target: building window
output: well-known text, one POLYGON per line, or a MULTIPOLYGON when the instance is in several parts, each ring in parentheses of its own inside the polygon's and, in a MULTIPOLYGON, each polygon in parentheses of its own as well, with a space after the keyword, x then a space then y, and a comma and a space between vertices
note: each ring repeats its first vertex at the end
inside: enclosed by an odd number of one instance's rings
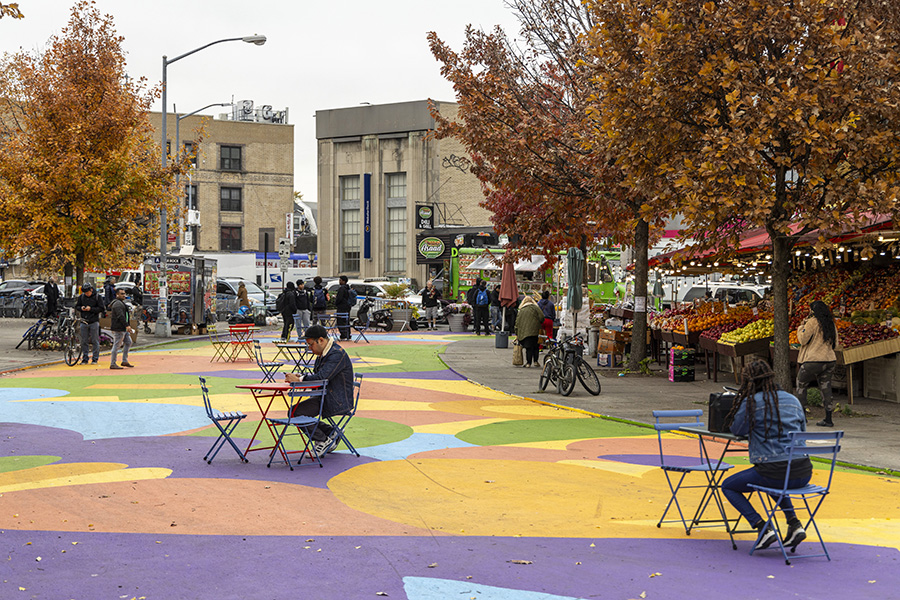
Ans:
POLYGON ((350 209, 348 210, 342 210, 341 229, 341 244, 342 248, 341 261, 341 272, 359 272, 360 268, 360 209, 350 209))
POLYGON ((406 172, 402 173, 391 173, 385 175, 386 181, 386 195, 387 199, 406 199, 406 172))
POLYGON ((353 176, 344 176, 340 177, 340 201, 360 201, 360 179, 358 175, 353 176))
POLYGON ((220 210, 223 211, 238 212, 242 211, 242 188, 221 187, 220 190, 220 210))
POLYGON ((221 154, 220 169, 226 171, 240 171, 242 168, 242 148, 239 146, 226 146, 224 145, 220 147, 221 154))
POLYGON ((238 251, 242 250, 242 231, 241 227, 231 227, 223 226, 221 229, 221 240, 220 249, 223 251, 238 251))
POLYGON ((184 185, 185 203, 185 208, 189 210, 198 210, 198 195, 197 185, 184 185))
POLYGON ((193 141, 185 141, 183 145, 183 150, 184 154, 188 159, 192 167, 197 167, 197 156, 195 152, 195 147, 193 141))
POLYGON ((387 256, 386 267, 387 271, 392 272, 405 273, 406 269, 406 235, 407 231, 406 222, 406 207, 387 208, 387 256))

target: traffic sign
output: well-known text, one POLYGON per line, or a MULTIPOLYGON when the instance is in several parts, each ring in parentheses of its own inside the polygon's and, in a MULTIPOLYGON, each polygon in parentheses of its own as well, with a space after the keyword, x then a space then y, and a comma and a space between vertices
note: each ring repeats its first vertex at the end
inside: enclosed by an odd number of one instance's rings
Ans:
POLYGON ((289 268, 290 262, 289 258, 287 258, 281 257, 279 263, 279 267, 282 272, 286 272, 289 268))
POLYGON ((278 253, 280 258, 285 259, 290 258, 291 249, 290 240, 289 238, 279 238, 279 248, 278 253))

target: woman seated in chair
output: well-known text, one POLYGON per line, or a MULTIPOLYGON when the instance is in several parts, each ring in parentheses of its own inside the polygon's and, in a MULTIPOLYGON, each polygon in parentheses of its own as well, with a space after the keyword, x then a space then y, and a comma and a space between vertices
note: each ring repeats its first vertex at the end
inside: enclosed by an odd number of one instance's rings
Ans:
MULTIPOLYGON (((722 484, 723 493, 729 501, 754 528, 761 530, 766 522, 753 507, 745 495, 753 492, 749 484, 779 489, 783 488, 787 467, 787 449, 792 431, 806 431, 805 415, 799 400, 791 394, 779 389, 774 380, 774 372, 764 360, 755 360, 743 369, 741 387, 726 420, 733 434, 749 438, 749 458, 753 466, 728 477, 722 484)), ((795 547, 806 538, 806 533, 795 513, 790 498, 784 498, 779 505, 788 521, 788 532, 783 538, 785 547, 795 547)), ((793 459, 790 468, 789 489, 801 488, 810 482, 813 467, 808 456, 793 459)), ((768 548, 777 539, 773 529, 767 529, 758 539, 756 549, 768 548)))

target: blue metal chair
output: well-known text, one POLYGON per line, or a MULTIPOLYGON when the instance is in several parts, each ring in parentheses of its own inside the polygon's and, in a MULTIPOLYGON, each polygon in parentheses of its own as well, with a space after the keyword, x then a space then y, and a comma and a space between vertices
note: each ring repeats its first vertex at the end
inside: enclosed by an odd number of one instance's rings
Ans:
POLYGON ((298 451, 287 452, 283 441, 286 436, 299 435, 303 444, 298 465, 302 464, 303 456, 308 455, 314 457, 319 467, 323 466, 319 455, 315 452, 313 436, 323 421, 322 415, 327 385, 327 379, 307 382, 293 383, 290 392, 290 407, 288 414, 292 413, 295 405, 305 398, 309 400, 318 399, 318 411, 316 416, 296 416, 284 418, 266 418, 267 422, 278 432, 275 446, 272 450, 266 467, 270 467, 276 452, 280 452, 282 457, 292 471, 293 466, 288 455, 297 453, 298 451), (288 433, 288 429, 296 429, 296 432, 288 433))
POLYGON ((358 326, 357 324, 352 325, 352 329, 356 331, 357 335, 354 342, 357 343, 361 340, 365 340, 366 343, 370 343, 364 333, 369 330, 370 318, 368 309, 364 310, 361 309, 357 315, 358 326))
MULTIPOLYGON (((773 530, 786 563, 790 565, 791 561, 786 552, 783 538, 778 526, 777 512, 785 512, 779 505, 783 499, 802 500, 803 507, 794 506, 794 512, 805 511, 810 517, 803 528, 809 533, 811 525, 822 548, 822 553, 795 555, 796 545, 791 547, 792 558, 804 558, 824 556, 830 561, 830 557, 814 518, 825 497, 829 494, 837 455, 840 450, 840 441, 844 434, 844 431, 814 432, 794 432, 789 433, 790 441, 787 447, 788 457, 788 465, 783 486, 779 488, 770 488, 752 484, 748 486, 755 489, 766 512, 766 524, 760 531, 760 538, 770 526, 773 530), (810 483, 801 488, 788 489, 787 484, 790 479, 790 464, 793 459, 812 454, 817 455, 831 455, 827 483, 823 486, 810 483), (816 442, 811 446, 805 442, 816 442)), ((749 554, 755 551, 755 543, 749 554)))
POLYGON ((244 463, 248 462, 246 456, 237 446, 232 439, 231 436, 237 426, 247 415, 238 411, 223 412, 213 408, 210 400, 205 378, 199 377, 205 409, 208 417, 218 429, 220 433, 211 448, 203 458, 209 465, 211 463, 226 441, 232 446, 244 463))
POLYGON ((346 326, 348 336, 350 336, 350 312, 343 313, 345 312, 337 313, 334 314, 334 330, 329 332, 333 336, 332 339, 339 339, 342 335, 341 329, 346 326), (341 323, 345 323, 347 325, 341 325, 341 323))
POLYGON ((345 429, 356 412, 359 402, 363 374, 355 374, 354 380, 355 396, 351 410, 344 414, 326 417, 326 420, 336 433, 341 441, 345 444, 350 451, 358 457, 361 455, 350 442, 346 436, 345 429))
POLYGON ((269 382, 275 382, 275 375, 283 364, 279 362, 266 361, 263 356, 260 343, 257 339, 253 341, 255 361, 263 373, 263 377, 260 381, 260 383, 269 382))
POLYGON ((689 410, 655 410, 651 412, 655 419, 654 428, 657 432, 660 458, 660 466, 664 473, 670 490, 671 496, 657 525, 658 529, 664 523, 681 522, 687 535, 696 524, 690 525, 684 516, 677 497, 678 492, 683 489, 703 489, 708 491, 713 487, 713 493, 704 496, 703 505, 697 513, 699 517, 709 500, 714 498, 718 504, 722 502, 716 491, 709 477, 715 477, 715 473, 729 470, 734 466, 724 462, 715 464, 706 461, 702 446, 702 440, 698 440, 698 462, 694 463, 692 458, 685 464, 681 464, 682 461, 674 461, 672 456, 667 457, 664 448, 663 432, 677 430, 683 427, 703 427, 700 418, 704 413, 699 408, 689 410), (686 475, 699 471, 706 475, 704 482, 698 485, 683 485, 686 475), (673 502, 678 512, 680 519, 664 520, 673 502), (667 421, 678 418, 678 422, 667 421), (693 420, 685 419, 693 416, 693 420), (676 474, 680 474, 675 482, 676 474))

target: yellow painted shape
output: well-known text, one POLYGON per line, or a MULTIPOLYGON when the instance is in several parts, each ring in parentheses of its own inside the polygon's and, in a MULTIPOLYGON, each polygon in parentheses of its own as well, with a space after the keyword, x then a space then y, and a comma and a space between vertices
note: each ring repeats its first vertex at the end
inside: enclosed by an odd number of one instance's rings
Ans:
POLYGON ((433 403, 425 401, 404 401, 390 400, 370 399, 360 398, 359 410, 380 411, 433 411, 433 403))
POLYGON ((485 405, 483 409, 488 412, 494 412, 534 417, 543 418, 560 418, 564 419, 583 418, 591 418, 587 415, 565 411, 561 411, 557 409, 543 405, 530 403, 520 403, 522 404, 485 405))
MULTIPOLYGON (((849 543, 858 543, 863 539, 867 545, 873 545, 894 548, 900 550, 900 521, 887 519, 825 519, 817 515, 816 522, 827 545, 831 541, 843 540, 849 543)), ((816 542, 814 533, 807 531, 808 537, 805 543, 816 542)))
POLYGON ((366 376, 366 381, 373 381, 386 384, 414 388, 425 391, 434 391, 469 396, 481 399, 502 400, 508 400, 519 397, 500 392, 462 380, 455 381, 420 379, 386 378, 370 377, 366 376))
POLYGON ((353 362, 355 367, 369 367, 388 366, 402 364, 402 361, 398 360, 379 357, 356 356, 353 362))
POLYGON ((630 475, 636 477, 641 477, 651 471, 659 469, 658 467, 643 465, 638 465, 602 459, 597 459, 593 460, 566 460, 556 461, 560 464, 566 464, 604 470, 625 475, 630 475))
POLYGON ((65 463, 43 466, 0 474, 0 493, 65 486, 153 479, 164 479, 173 473, 170 469, 158 468, 137 468, 129 469, 126 464, 116 463, 65 463))
POLYGON ((473 428, 505 421, 508 419, 496 418, 490 419, 476 419, 464 421, 457 421, 417 426, 412 427, 415 433, 443 434, 454 435, 473 428))
POLYGON ((105 384, 107 383, 98 383, 86 387, 85 389, 113 389, 120 390, 124 388, 131 390, 168 390, 193 389, 199 392, 200 388, 200 384, 167 384, 163 383, 151 384, 123 383, 105 384))
MULTIPOLYGON (((156 397, 123 399, 116 395, 92 396, 69 396, 54 398, 44 398, 21 400, 16 402, 118 402, 122 403, 197 406, 203 406, 202 396, 198 394, 188 396, 162 398, 156 397)), ((210 397, 213 407, 222 410, 259 411, 258 406, 252 397, 249 393, 232 393, 211 395, 210 397)), ((283 404, 280 399, 276 399, 273 409, 278 406, 283 404)), ((118 386, 120 390, 123 386, 118 386)))
POLYGON ((558 440, 550 440, 542 441, 504 444, 501 446, 510 447, 515 447, 552 450, 567 450, 569 445, 574 444, 572 443, 598 439, 595 437, 591 438, 566 439, 558 440))

